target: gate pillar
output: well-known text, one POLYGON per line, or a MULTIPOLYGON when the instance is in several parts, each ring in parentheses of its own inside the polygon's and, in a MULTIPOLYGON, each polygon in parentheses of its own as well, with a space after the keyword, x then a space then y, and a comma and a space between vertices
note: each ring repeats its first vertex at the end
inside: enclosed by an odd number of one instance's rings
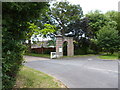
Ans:
POLYGON ((57 58, 64 56, 63 55, 63 39, 62 35, 56 35, 56 52, 57 58))

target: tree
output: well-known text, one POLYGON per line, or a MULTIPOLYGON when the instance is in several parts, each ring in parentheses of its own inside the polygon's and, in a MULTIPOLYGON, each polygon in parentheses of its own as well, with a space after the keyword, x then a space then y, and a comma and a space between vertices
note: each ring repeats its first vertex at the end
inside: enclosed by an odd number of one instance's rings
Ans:
POLYGON ((118 22, 118 12, 116 11, 109 11, 105 13, 105 16, 109 17, 112 21, 118 22))
MULTIPOLYGON (((29 29, 32 29, 33 30, 33 33, 32 34, 30 33, 31 35, 35 35, 36 36, 36 35, 39 35, 40 37, 45 38, 51 36, 51 34, 53 34, 54 32, 56 32, 56 27, 54 25, 50 25, 50 24, 44 24, 44 26, 43 29, 40 29, 39 26, 35 25, 33 22, 32 24, 29 23, 30 24, 29 29)), ((29 43, 29 51, 31 51, 31 42, 29 43)), ((43 53, 43 50, 42 50, 42 53, 43 53)), ((30 41, 31 41, 31 40, 30 41)))
POLYGON ((96 32, 100 30, 101 28, 105 26, 110 22, 111 22, 111 20, 99 11, 97 10, 93 12, 94 11, 92 11, 85 15, 87 18, 88 16, 89 21, 89 25, 92 32, 92 37, 95 38, 96 38, 96 32))
POLYGON ((119 49, 120 43, 119 41, 120 37, 118 35, 118 30, 117 32, 116 28, 114 28, 109 25, 107 26, 105 26, 98 31, 97 34, 97 44, 104 50, 112 54, 119 49))
POLYGON ((89 22, 88 18, 85 17, 80 20, 76 20, 75 22, 69 24, 68 27, 68 32, 73 32, 74 33, 73 37, 76 43, 74 43, 75 49, 75 54, 87 54, 87 51, 90 44, 90 40, 89 40, 91 37, 91 30, 88 28, 90 28, 88 22, 89 24, 89 22), (79 48, 79 52, 78 50, 79 48))
POLYGON ((2 77, 3 89, 13 88, 13 86, 15 82, 16 79, 15 78, 19 69, 22 64, 23 60, 23 56, 25 49, 25 48, 21 43, 23 40, 27 38, 27 33, 31 32, 31 31, 27 29, 29 27, 28 22, 29 22, 38 18, 40 13, 45 9, 42 9, 48 7, 48 3, 43 2, 45 3, 39 2, 40 3, 20 2, 3 2, 2 5, 3 6, 2 9, 3 14, 2 16, 3 26, 2 30, 3 30, 3 38, 2 45, 3 45, 2 52, 3 50, 2 56, 3 60, 2 65, 3 75, 2 77))
MULTIPOLYGON (((47 23, 51 25, 54 25, 54 22, 51 18, 49 14, 50 10, 49 8, 45 8, 44 11, 43 9, 41 14, 40 12, 40 17, 36 19, 32 20, 27 24, 29 24, 29 28, 28 29, 30 32, 27 34, 28 36, 27 35, 28 39, 27 37, 28 43, 28 51, 30 54, 31 50, 31 41, 32 43, 31 38, 33 39, 38 37, 37 36, 39 32, 39 30, 43 29, 45 24, 47 23), (39 27, 39 28, 38 29, 38 27, 39 27)), ((24 42, 26 41, 25 39, 24 42)), ((50 34, 49 33, 49 35, 50 35, 50 34)), ((44 34, 44 36, 45 36, 45 35, 44 34)))
POLYGON ((48 24, 44 24, 44 28, 43 29, 38 32, 40 32, 40 36, 46 37, 50 34, 53 34, 56 30, 55 31, 56 27, 53 25, 48 24))
POLYGON ((117 24, 117 29, 119 32, 119 36, 120 34, 120 18, 119 20, 120 16, 120 12, 114 11, 109 11, 106 13, 104 14, 111 19, 111 20, 116 22, 117 24))
POLYGON ((61 31, 62 35, 64 35, 67 31, 68 33, 68 27, 70 23, 75 23, 76 20, 81 20, 79 19, 83 16, 83 12, 81 7, 79 6, 81 5, 73 5, 68 2, 56 2, 58 3, 54 3, 52 8, 51 9, 51 13, 52 21, 53 19, 56 23, 58 27, 61 31))
POLYGON ((86 18, 87 16, 89 23, 88 21, 89 30, 90 34, 89 32, 90 42, 90 49, 91 49, 96 53, 98 53, 100 49, 96 44, 96 43, 93 42, 96 41, 97 35, 96 35, 99 30, 105 26, 109 26, 108 25, 112 27, 110 28, 113 28, 117 26, 117 23, 110 18, 110 17, 105 14, 102 14, 101 11, 95 10, 97 11, 92 12, 94 11, 92 11, 85 15, 86 18))

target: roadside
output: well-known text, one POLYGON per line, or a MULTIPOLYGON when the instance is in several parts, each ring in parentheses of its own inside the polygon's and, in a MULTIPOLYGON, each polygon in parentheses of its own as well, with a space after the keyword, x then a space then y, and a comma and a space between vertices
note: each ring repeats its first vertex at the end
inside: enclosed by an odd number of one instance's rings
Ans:
MULTIPOLYGON (((64 56, 60 58, 72 58, 77 57, 75 58, 80 57, 87 57, 96 56, 96 58, 108 60, 117 60, 118 58, 118 53, 114 53, 113 55, 109 55, 104 53, 102 54, 92 54, 80 55, 68 56, 64 56)), ((41 57, 50 59, 50 54, 41 54, 29 53, 24 54, 28 56, 40 57, 41 59, 41 57)))
POLYGON ((46 58, 42 57, 30 56, 26 56, 25 54, 24 58, 26 62, 32 61, 45 60, 49 60, 51 59, 44 57, 46 58))
POLYGON ((98 56, 98 58, 102 59, 111 60, 118 60, 118 53, 115 53, 111 55, 112 54, 108 54, 104 53, 104 54, 98 56))
POLYGON ((14 88, 66 88, 66 86, 58 80, 57 79, 50 76, 44 73, 28 67, 24 66, 23 66, 19 72, 17 76, 16 86, 15 84, 14 88))
POLYGON ((32 56, 39 57, 50 58, 50 55, 48 54, 42 54, 30 53, 26 53, 23 55, 32 56))
POLYGON ((96 58, 96 56, 89 56, 87 57, 75 57, 71 58, 55 59, 31 61, 24 64, 24 65, 28 67, 33 68, 42 72, 46 73, 51 76, 53 76, 58 79, 66 85, 67 87, 72 88, 117 88, 118 78, 118 62, 115 60, 104 60, 106 61, 96 58))

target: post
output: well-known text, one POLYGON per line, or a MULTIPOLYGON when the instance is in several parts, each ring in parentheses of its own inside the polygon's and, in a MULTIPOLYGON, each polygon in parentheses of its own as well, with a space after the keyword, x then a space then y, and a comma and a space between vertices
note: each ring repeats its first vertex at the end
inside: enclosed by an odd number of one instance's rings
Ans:
POLYGON ((67 37, 68 42, 67 51, 67 56, 74 56, 74 46, 73 41, 73 37, 67 37))
POLYGON ((64 56, 63 55, 63 39, 62 35, 56 35, 56 52, 57 58, 64 56))

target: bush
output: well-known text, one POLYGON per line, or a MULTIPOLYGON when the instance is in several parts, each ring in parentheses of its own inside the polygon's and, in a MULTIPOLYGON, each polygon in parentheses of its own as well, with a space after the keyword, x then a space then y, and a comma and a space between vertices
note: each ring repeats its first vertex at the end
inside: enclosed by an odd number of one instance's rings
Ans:
POLYGON ((16 76, 17 72, 19 71, 19 67, 22 65, 23 59, 23 55, 25 47, 21 44, 23 40, 24 40, 28 39, 29 35, 30 33, 31 35, 32 30, 28 29, 28 24, 27 22, 35 20, 39 18, 40 14, 40 13, 44 11, 43 8, 47 8, 48 7, 48 3, 42 2, 27 3, 25 2, 3 2, 2 5, 2 24, 3 28, 2 26, 2 47, 3 45, 2 50, 3 51, 2 56, 3 60, 2 65, 2 78, 3 90, 10 90, 7 88, 13 88, 14 82, 15 84, 16 76))
POLYGON ((118 59, 120 59, 120 50, 118 53, 118 59))
POLYGON ((97 34, 97 44, 104 50, 112 54, 116 51, 118 50, 120 43, 119 41, 120 37, 118 35, 118 31, 114 28, 108 25, 109 26, 105 26, 98 31, 97 34))
POLYGON ((81 49, 75 49, 75 53, 74 51, 75 55, 83 55, 87 54, 87 49, 83 48, 81 49))
POLYGON ((13 40, 9 41, 11 40, 5 40, 7 41, 3 42, 3 45, 5 45, 3 48, 3 54, 2 58, 3 56, 2 65, 2 72, 3 74, 2 79, 3 89, 5 89, 12 88, 12 87, 15 83, 16 78, 15 80, 15 78, 20 66, 22 65, 23 59, 23 55, 25 47, 18 42, 16 41, 11 41, 13 40))

